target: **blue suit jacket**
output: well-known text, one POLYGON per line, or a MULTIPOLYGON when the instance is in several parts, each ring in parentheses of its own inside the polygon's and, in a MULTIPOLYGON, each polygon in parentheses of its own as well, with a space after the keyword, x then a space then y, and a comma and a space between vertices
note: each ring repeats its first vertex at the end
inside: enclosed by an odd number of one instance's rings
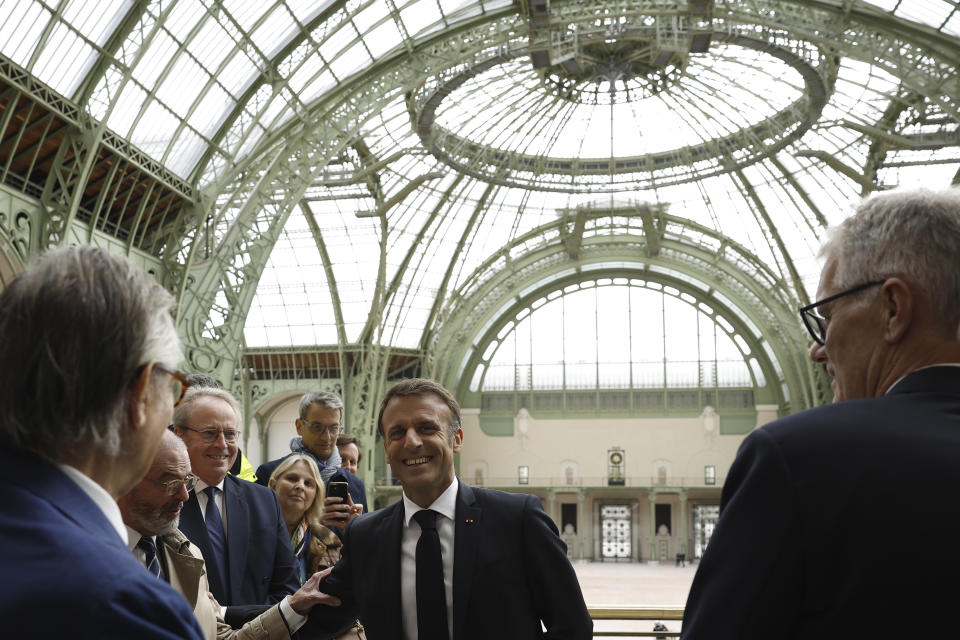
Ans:
POLYGON ((132 638, 203 639, 203 634, 186 600, 166 583, 149 574, 136 559, 97 505, 59 468, 29 453, 0 448, 0 584, 0 619, 4 633, 11 637, 58 640, 64 637, 128 640, 132 638))
POLYGON ((960 557, 951 546, 960 529, 960 508, 956 502, 960 485, 960 367, 934 367, 910 373, 884 397, 842 402, 796 413, 757 430, 744 440, 723 488, 720 518, 694 579, 685 612, 682 637, 693 639, 812 638, 823 639, 926 637, 943 637, 942 630, 955 627, 956 594, 951 586, 960 574, 960 557))
MULTIPOLYGON (((276 496, 273 491, 247 481, 238 479, 228 474, 225 479, 224 490, 226 509, 227 548, 229 569, 227 585, 220 584, 217 576, 209 571, 210 589, 220 604, 227 606, 225 620, 235 628, 264 610, 262 606, 276 603, 299 588, 297 565, 290 544, 290 538, 283 520, 276 496)), ((211 555, 211 547, 204 520, 195 493, 191 491, 190 498, 183 508, 180 519, 180 529, 201 552, 207 563, 211 555)))
MULTIPOLYGON (((454 544, 453 591, 453 638, 460 640, 530 640, 543 638, 557 640, 591 640, 592 626, 577 579, 555 526, 535 496, 472 488, 461 482, 457 496, 454 544)), ((342 597, 342 607, 315 606, 303 633, 316 633, 342 626, 344 617, 358 616, 369 637, 384 640, 403 640, 400 588, 400 554, 404 509, 402 501, 354 520, 347 526, 341 560, 322 585, 322 591, 342 597)))

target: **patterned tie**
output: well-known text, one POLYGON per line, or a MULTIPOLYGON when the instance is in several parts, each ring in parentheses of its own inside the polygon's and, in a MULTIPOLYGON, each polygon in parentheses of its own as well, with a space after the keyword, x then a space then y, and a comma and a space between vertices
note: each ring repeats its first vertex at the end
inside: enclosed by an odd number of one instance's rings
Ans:
POLYGON ((211 486, 203 490, 207 497, 207 503, 205 511, 205 520, 208 536, 214 558, 205 558, 205 562, 210 581, 210 587, 216 599, 223 604, 231 601, 228 595, 227 566, 227 559, 225 537, 221 515, 215 499, 217 487, 211 486))
POLYGON ((153 537, 141 537, 136 546, 143 551, 145 555, 144 563, 147 569, 159 579, 161 576, 161 568, 158 557, 155 542, 153 537))
POLYGON ((416 591, 418 634, 418 640, 449 640, 447 620, 447 610, 443 569, 439 536, 436 527, 437 512, 430 510, 420 510, 412 516, 422 528, 416 551, 416 591))

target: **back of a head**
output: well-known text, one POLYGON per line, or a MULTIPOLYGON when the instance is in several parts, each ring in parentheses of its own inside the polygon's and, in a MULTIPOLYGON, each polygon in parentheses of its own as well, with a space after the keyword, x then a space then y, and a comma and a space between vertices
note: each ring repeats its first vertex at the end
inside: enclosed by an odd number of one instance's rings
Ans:
POLYGON ((120 452, 122 432, 126 425, 127 389, 142 366, 155 361, 173 370, 183 356, 170 313, 174 300, 152 277, 124 257, 112 255, 90 245, 53 249, 42 256, 0 294, 0 416, 0 444, 33 451, 55 460, 95 448, 114 456, 120 452))
POLYGON ((937 317, 953 328, 960 326, 960 271, 955 264, 960 251, 960 189, 954 187, 940 190, 916 189, 900 189, 876 193, 862 202, 854 215, 845 220, 833 230, 821 253, 838 259, 836 278, 838 288, 845 288, 875 279, 896 276, 906 278, 925 292, 937 317))

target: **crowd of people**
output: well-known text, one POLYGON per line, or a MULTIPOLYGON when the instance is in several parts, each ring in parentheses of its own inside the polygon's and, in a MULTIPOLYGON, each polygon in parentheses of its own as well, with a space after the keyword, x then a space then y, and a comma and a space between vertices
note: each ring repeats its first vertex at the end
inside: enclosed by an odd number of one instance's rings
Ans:
MULTIPOLYGON (((357 439, 343 433, 344 403, 332 392, 303 395, 288 456, 239 472, 242 417, 237 400, 214 380, 178 371, 183 355, 171 314, 173 298, 131 261, 90 246, 55 248, 42 256, 0 294, 0 591, 0 621, 17 637, 236 639, 274 638, 403 640, 589 640, 594 629, 565 546, 537 497, 471 487, 456 477, 454 459, 464 446, 460 407, 453 395, 436 381, 418 378, 399 381, 381 398, 376 426, 387 463, 403 489, 400 501, 369 512, 357 439)), ((787 416, 751 433, 743 442, 723 487, 720 519, 695 575, 684 617, 683 638, 884 638, 937 632, 951 617, 949 584, 960 568, 953 555, 922 562, 908 550, 949 546, 948 536, 960 529, 960 512, 953 507, 960 430, 960 189, 895 191, 870 197, 828 237, 817 301, 799 310, 813 342, 809 357, 832 377, 835 403, 787 416)))

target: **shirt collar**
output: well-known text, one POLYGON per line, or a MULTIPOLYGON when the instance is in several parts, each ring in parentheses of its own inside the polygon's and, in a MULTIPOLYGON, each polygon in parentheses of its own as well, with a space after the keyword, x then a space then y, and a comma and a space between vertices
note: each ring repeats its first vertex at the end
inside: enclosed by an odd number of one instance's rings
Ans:
POLYGON ((127 545, 130 550, 134 550, 142 537, 140 533, 127 525, 125 525, 127 536, 128 541, 127 545))
MULTIPOLYGON (((439 513, 453 521, 455 517, 456 505, 456 500, 458 489, 458 480, 455 475, 453 480, 447 488, 428 508, 439 513)), ((405 492, 402 497, 404 505, 405 515, 405 526, 409 526, 410 521, 415 513, 423 509, 407 497, 405 492)))
POLYGON ((123 521, 121 513, 115 501, 105 489, 90 478, 74 467, 61 463, 57 463, 58 467, 95 503, 113 527, 122 540, 128 541, 126 526, 123 521))
MULTIPOLYGON (((198 477, 197 478, 195 484, 194 492, 198 495, 206 488, 213 485, 208 485, 198 477)), ((221 492, 224 490, 225 476, 219 483, 215 485, 221 492)))
POLYGON ((885 395, 889 394, 894 388, 908 376, 915 372, 934 367, 956 367, 960 368, 960 363, 942 363, 938 364, 930 365, 915 369, 897 379, 897 380, 890 385, 884 394, 885 395))

